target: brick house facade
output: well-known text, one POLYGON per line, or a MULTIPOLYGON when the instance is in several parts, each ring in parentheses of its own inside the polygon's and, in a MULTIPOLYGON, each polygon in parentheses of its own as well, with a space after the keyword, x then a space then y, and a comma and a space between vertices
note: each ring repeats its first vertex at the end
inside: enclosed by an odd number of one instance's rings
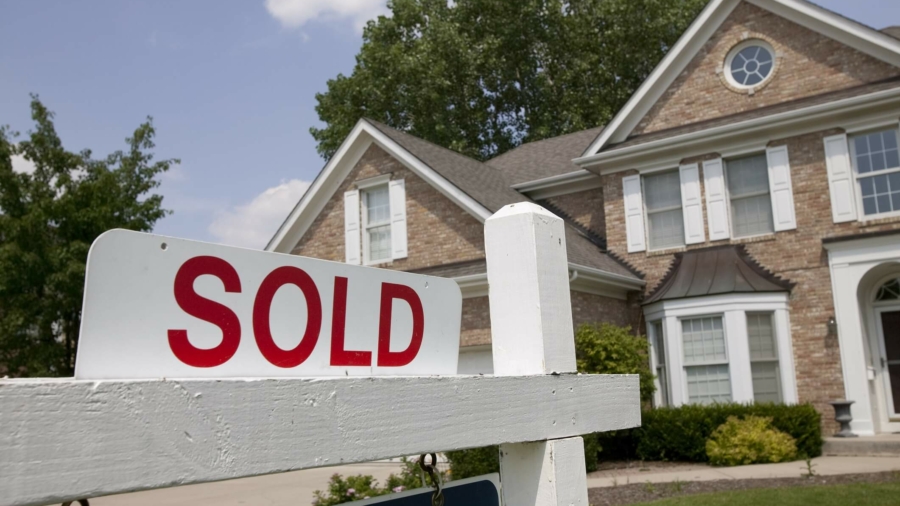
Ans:
POLYGON ((861 435, 900 431, 900 44, 895 30, 876 31, 801 0, 713 0, 621 111, 604 127, 527 144, 482 164, 371 120, 362 119, 268 246, 270 250, 455 278, 464 294, 460 373, 491 372, 490 333, 482 228, 485 218, 506 204, 532 200, 566 220, 574 323, 605 321, 629 325, 648 336, 658 380, 657 404, 726 401, 813 402, 832 431, 830 400, 853 399, 854 430, 861 435), (357 223, 359 213, 375 212, 369 203, 386 198, 390 186, 392 256, 374 263, 365 259, 388 253, 375 231, 388 225, 357 223))

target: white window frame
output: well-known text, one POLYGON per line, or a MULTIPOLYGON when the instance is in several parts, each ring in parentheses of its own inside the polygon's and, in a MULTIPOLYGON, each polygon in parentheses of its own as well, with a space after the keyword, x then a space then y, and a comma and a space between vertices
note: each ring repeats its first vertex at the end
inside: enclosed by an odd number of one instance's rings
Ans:
POLYGON ((678 205, 650 211, 647 206, 647 201, 646 178, 660 175, 671 172, 679 175, 679 195, 681 195, 681 176, 678 166, 674 168, 656 171, 649 173, 641 173, 640 176, 645 234, 646 248, 648 252, 662 251, 685 248, 687 246, 686 231, 683 225, 682 236, 682 244, 659 247, 653 247, 650 238, 650 213, 654 214, 672 211, 678 209, 682 210, 682 224, 684 221, 684 205, 680 198, 678 205))
POLYGON ((869 221, 900 216, 900 210, 894 211, 887 213, 880 213, 869 215, 864 214, 863 196, 862 196, 860 179, 868 178, 900 172, 900 167, 881 171, 874 173, 870 172, 865 175, 861 175, 858 171, 857 164, 854 137, 862 135, 866 135, 887 130, 892 130, 898 142, 898 147, 900 147, 900 129, 897 124, 892 124, 862 130, 854 131, 846 136, 852 172, 854 180, 854 194, 856 202, 857 216, 857 221, 869 221))
POLYGON ((728 163, 733 160, 758 156, 762 156, 766 159, 766 152, 764 148, 761 152, 752 152, 726 158, 722 158, 724 185, 724 190, 727 203, 726 210, 728 219, 729 235, 731 239, 748 239, 767 236, 775 234, 774 223, 774 210, 772 200, 771 184, 768 180, 768 160, 766 164, 767 178, 767 184, 768 188, 764 191, 757 192, 752 194, 743 195, 737 200, 755 197, 763 195, 769 195, 770 201, 770 217, 772 220, 772 231, 758 234, 742 236, 736 236, 733 220, 732 203, 732 197, 729 182, 729 174, 728 163))
POLYGON ((789 294, 785 292, 774 293, 734 293, 656 302, 644 307, 645 320, 648 324, 648 336, 651 331, 649 322, 663 321, 665 345, 668 362, 670 393, 670 406, 688 404, 687 384, 682 343, 681 320, 722 315, 732 392, 732 402, 751 403, 754 399, 746 313, 773 312, 777 353, 779 360, 779 378, 781 382, 781 395, 783 404, 796 404, 798 399, 791 338, 789 312, 789 294))
MULTIPOLYGON (((745 316, 756 315, 765 315, 769 317, 772 325, 773 337, 775 344, 774 349, 775 353, 773 358, 757 359, 750 358, 751 366, 751 385, 752 383, 752 365, 755 363, 769 363, 773 362, 777 363, 780 371, 780 352, 778 344, 779 342, 779 330, 776 325, 775 316, 774 312, 770 311, 746 311, 745 316)), ((776 376, 777 392, 779 398, 779 402, 783 402, 784 397, 781 376, 776 376)), ((747 332, 748 336, 748 347, 749 345, 749 323, 747 332)), ((754 391, 754 400, 756 395, 754 391)))
POLYGON ((762 39, 752 38, 743 41, 733 47, 727 55, 722 69, 725 77, 728 84, 737 89, 750 91, 754 91, 763 87, 771 80, 777 71, 778 63, 778 54, 770 43, 762 39), (751 85, 745 85, 737 82, 732 75, 731 70, 732 62, 739 52, 751 46, 761 46, 769 52, 772 58, 772 67, 768 75, 758 83, 751 85))
POLYGON ((362 245, 363 265, 369 266, 385 264, 394 261, 391 254, 387 258, 374 261, 370 259, 370 251, 369 228, 391 225, 390 192, 389 188, 390 174, 386 174, 357 182, 356 186, 360 193, 360 211, 361 217, 360 226, 362 233, 362 245), (368 223, 367 201, 369 192, 376 189, 380 189, 383 187, 388 193, 388 204, 389 208, 387 220, 383 223, 379 223, 374 225, 368 223))
POLYGON ((725 315, 721 313, 708 313, 706 314, 701 314, 677 317, 678 329, 679 329, 678 336, 680 340, 682 354, 681 355, 682 363, 681 368, 684 396, 684 404, 691 404, 688 383, 687 369, 693 367, 700 367, 724 365, 728 366, 729 382, 732 390, 731 393, 732 401, 734 401, 734 385, 733 387, 734 377, 731 369, 729 349, 728 330, 726 326, 726 322, 725 315), (690 320, 709 319, 710 318, 720 318, 722 321, 722 327, 725 352, 725 359, 700 362, 687 364, 684 358, 684 346, 683 323, 686 320, 690 320))

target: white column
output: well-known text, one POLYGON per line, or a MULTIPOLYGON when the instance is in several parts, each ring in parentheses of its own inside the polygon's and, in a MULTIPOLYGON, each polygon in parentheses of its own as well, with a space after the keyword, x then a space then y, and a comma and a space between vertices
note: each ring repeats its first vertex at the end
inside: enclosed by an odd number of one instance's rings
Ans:
POLYGON ((741 309, 740 311, 725 311, 724 316, 724 326, 729 362, 729 368, 733 402, 742 403, 754 402, 749 344, 747 330, 746 313, 741 309))
MULTIPOLYGON (((574 337, 569 288, 564 224, 562 220, 539 206, 529 203, 519 203, 506 206, 485 221, 485 242, 490 306, 494 372, 496 376, 572 373, 576 371, 574 337)), ((588 505, 583 443, 581 437, 531 443, 504 444, 500 446, 502 502, 505 506, 537 506, 588 505)))
POLYGON ((677 317, 669 316, 664 319, 667 353, 669 358, 670 376, 670 390, 672 397, 672 406, 678 406, 687 404, 689 400, 686 385, 680 323, 677 317))
POLYGON ((785 309, 774 311, 776 340, 783 400, 784 404, 797 404, 799 401, 797 392, 793 350, 790 329, 789 312, 785 309))

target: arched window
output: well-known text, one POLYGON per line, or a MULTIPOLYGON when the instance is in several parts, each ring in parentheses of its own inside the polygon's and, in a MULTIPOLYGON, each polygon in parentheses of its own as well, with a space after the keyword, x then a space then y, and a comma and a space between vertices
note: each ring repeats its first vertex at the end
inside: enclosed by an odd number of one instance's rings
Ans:
POLYGON ((875 302, 890 301, 895 301, 900 300, 900 277, 888 281, 881 286, 878 291, 875 298, 875 302))

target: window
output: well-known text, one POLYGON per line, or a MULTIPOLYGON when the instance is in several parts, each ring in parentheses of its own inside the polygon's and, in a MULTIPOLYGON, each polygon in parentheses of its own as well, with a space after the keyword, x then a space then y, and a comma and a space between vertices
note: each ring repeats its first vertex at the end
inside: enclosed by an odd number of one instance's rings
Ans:
POLYGON ((746 315, 747 321, 747 331, 749 344, 751 364, 751 373, 754 398, 756 402, 782 402, 779 374, 779 367, 772 313, 749 313, 746 315))
POLYGON ((643 179, 648 225, 649 249, 661 249, 685 245, 684 225, 679 172, 675 171, 647 176, 643 179))
POLYGON ((900 211, 900 153, 898 149, 897 129, 891 129, 853 136, 850 141, 851 155, 859 188, 863 214, 867 216, 900 211))
POLYGON ((363 247, 365 256, 365 262, 368 264, 382 262, 391 259, 391 242, 390 203, 388 186, 384 185, 365 190, 363 196, 364 243, 363 247))
POLYGON ((896 278, 885 283, 880 287, 876 295, 875 302, 894 301, 900 300, 900 278, 896 278))
POLYGON ((716 402, 730 402, 732 398, 729 370, 722 316, 682 320, 682 336, 685 370, 688 394, 688 402, 693 403, 708 404, 716 402))
POLYGON ((653 323, 655 339, 656 373, 658 379, 661 398, 661 406, 669 406, 668 380, 665 347, 665 339, 663 333, 663 326, 661 321, 653 323))
POLYGON ((766 154, 762 154, 726 161, 726 176, 730 200, 733 237, 744 237, 772 233, 774 229, 768 172, 768 164, 766 154))
POLYGON ((751 40, 738 45, 727 55, 725 66, 725 72, 728 82, 734 87, 751 89, 762 83, 771 76, 775 63, 773 47, 761 40, 751 40))

